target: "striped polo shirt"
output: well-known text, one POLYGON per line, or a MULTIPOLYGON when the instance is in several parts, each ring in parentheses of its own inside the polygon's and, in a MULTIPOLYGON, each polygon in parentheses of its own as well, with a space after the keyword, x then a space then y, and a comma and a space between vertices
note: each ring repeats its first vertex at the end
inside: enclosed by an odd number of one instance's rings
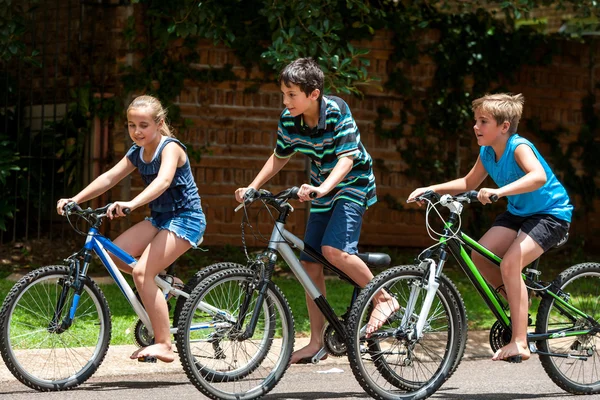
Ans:
POLYGON ((311 161, 311 185, 318 187, 325 181, 341 157, 350 157, 353 161, 353 168, 338 185, 323 197, 312 201, 311 212, 325 212, 331 210, 335 201, 345 199, 366 207, 371 206, 377 201, 375 179, 372 169, 372 160, 360 140, 360 134, 349 107, 342 99, 334 96, 323 96, 321 101, 319 121, 316 128, 311 129, 303 124, 302 115, 294 117, 290 114, 287 108, 282 112, 278 126, 277 145, 274 151, 275 155, 280 158, 288 158, 299 152, 309 157, 311 161))

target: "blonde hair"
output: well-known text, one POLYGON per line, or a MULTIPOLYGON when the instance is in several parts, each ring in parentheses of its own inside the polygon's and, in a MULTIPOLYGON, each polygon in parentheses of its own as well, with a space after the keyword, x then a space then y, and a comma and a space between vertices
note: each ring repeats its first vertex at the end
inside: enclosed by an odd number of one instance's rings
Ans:
POLYGON ((516 132, 523 111, 523 107, 525 100, 522 94, 513 95, 510 93, 501 93, 497 94, 489 94, 477 99, 472 102, 472 112, 481 111, 491 115, 499 125, 506 121, 510 123, 508 133, 512 135, 516 132))
POLYGON ((137 97, 132 101, 127 110, 127 114, 131 109, 140 109, 144 108, 148 109, 152 117, 157 124, 162 120, 163 122, 160 128, 160 133, 164 136, 173 137, 175 136, 172 127, 170 127, 167 118, 167 111, 163 107, 160 101, 156 98, 152 96, 147 95, 143 95, 137 97))

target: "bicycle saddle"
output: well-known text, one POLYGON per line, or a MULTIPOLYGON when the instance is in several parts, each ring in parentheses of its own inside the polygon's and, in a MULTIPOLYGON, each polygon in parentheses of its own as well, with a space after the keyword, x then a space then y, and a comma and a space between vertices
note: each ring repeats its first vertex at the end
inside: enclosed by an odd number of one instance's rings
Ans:
POLYGON ((375 267, 384 267, 389 266, 391 262, 391 258, 388 254, 382 253, 359 253, 356 255, 368 265, 375 267))

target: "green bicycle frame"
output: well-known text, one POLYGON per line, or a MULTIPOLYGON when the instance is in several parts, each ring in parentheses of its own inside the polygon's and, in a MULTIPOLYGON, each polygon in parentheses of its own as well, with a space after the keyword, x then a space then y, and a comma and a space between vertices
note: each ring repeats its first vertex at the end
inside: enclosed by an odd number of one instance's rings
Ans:
MULTIPOLYGON (((502 259, 470 237, 461 231, 454 232, 450 229, 454 224, 450 221, 445 224, 444 235, 440 240, 440 259, 446 261, 448 257, 447 249, 452 255, 491 311, 504 328, 511 329, 511 323, 499 295, 485 280, 475 265, 466 249, 474 251, 499 267, 502 259)), ((580 318, 584 318, 593 321, 589 316, 570 304, 561 293, 560 289, 551 286, 545 287, 522 274, 527 286, 537 291, 542 297, 549 296, 553 298, 560 313, 574 321, 580 318)), ((543 333, 528 333, 528 342, 541 340, 583 335, 591 333, 591 330, 568 331, 562 330, 556 330, 543 333)))

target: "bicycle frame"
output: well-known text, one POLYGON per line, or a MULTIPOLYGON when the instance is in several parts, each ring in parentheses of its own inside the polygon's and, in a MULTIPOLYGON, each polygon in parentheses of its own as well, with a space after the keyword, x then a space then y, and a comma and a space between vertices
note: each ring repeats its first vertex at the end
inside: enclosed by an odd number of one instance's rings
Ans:
MULTIPOLYGON (((349 277, 329 262, 317 251, 289 231, 285 229, 285 222, 291 210, 287 207, 279 216, 275 223, 265 254, 269 262, 269 275, 263 278, 262 284, 253 315, 254 319, 257 319, 264 298, 265 286, 270 280, 278 253, 281 255, 305 290, 318 307, 325 318, 341 336, 345 341, 348 336, 346 328, 341 322, 333 309, 305 271, 301 263, 294 253, 292 246, 304 252, 346 281, 354 286, 352 301, 356 299, 360 290, 359 286, 349 277)), ((245 332, 244 337, 251 337, 257 322, 252 320, 245 332)))
MULTIPOLYGON (((434 259, 428 258, 422 261, 421 266, 433 274, 432 265, 435 269, 435 274, 438 278, 448 257, 448 251, 454 258, 493 314, 504 328, 511 329, 510 319, 502 305, 498 293, 490 287, 477 268, 467 252, 467 248, 481 255, 494 264, 499 267, 502 259, 498 256, 461 231, 455 232, 451 229, 458 219, 458 213, 452 212, 445 226, 442 237, 439 243, 439 250, 440 262, 436 268, 434 259)), ((562 314, 573 320, 584 318, 594 323, 593 319, 575 307, 568 303, 568 296, 561 292, 559 288, 554 288, 550 285, 545 287, 522 272, 522 277, 528 287, 533 289, 542 296, 551 296, 562 314)), ((598 329, 591 329, 580 331, 571 331, 559 330, 542 333, 528 333, 528 342, 557 338, 582 335, 593 333, 598 329)), ((425 318, 430 308, 424 306, 421 311, 420 320, 425 318)), ((417 338, 422 336, 422 326, 417 326, 417 338)), ((533 262, 534 269, 538 267, 539 258, 533 262)), ((428 294, 436 292, 432 288, 428 288, 428 294)))
MULTIPOLYGON (((109 254, 109 252, 132 268, 137 264, 137 260, 99 232, 96 226, 92 226, 88 232, 86 241, 83 250, 83 266, 77 278, 86 278, 93 251, 97 255, 104 266, 132 307, 134 311, 146 328, 151 337, 154 333, 147 312, 125 279, 122 273, 117 267, 109 254)), ((170 293, 178 296, 182 296, 188 298, 189 294, 173 287, 167 282, 156 275, 155 281, 166 297, 170 293)), ((206 312, 219 313, 229 321, 235 321, 231 315, 224 315, 221 311, 210 305, 202 302, 199 308, 206 312)), ((69 323, 74 318, 78 303, 79 298, 79 294, 75 293, 69 313, 69 323)), ((209 324, 199 324, 194 326, 190 329, 204 329, 210 327, 209 324)), ((177 333, 177 328, 173 326, 170 330, 171 335, 177 333)))

